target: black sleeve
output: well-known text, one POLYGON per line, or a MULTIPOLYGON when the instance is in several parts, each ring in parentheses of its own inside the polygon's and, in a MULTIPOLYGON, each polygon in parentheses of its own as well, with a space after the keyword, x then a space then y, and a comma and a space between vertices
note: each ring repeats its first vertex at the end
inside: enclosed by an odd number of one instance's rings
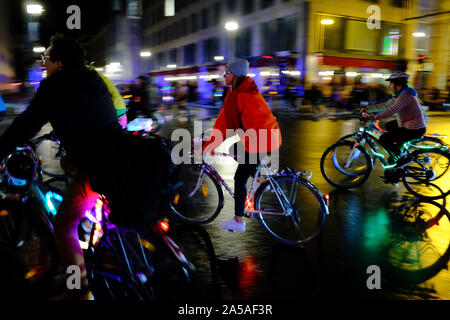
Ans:
POLYGON ((50 92, 48 84, 46 80, 43 80, 38 90, 25 111, 15 118, 11 125, 0 138, 0 160, 9 153, 13 151, 17 146, 25 144, 36 134, 49 119, 48 113, 50 92))

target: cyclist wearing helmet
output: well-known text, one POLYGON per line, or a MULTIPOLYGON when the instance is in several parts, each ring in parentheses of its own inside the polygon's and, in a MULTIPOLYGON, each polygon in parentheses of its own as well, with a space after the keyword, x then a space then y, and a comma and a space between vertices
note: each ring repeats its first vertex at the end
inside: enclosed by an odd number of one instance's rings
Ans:
MULTIPOLYGON (((410 140, 422 137, 426 131, 426 119, 422 111, 421 106, 417 98, 417 94, 414 89, 408 87, 408 81, 409 75, 404 72, 395 72, 385 80, 390 82, 389 87, 396 96, 396 98, 391 99, 387 102, 369 107, 369 110, 379 109, 383 104, 389 106, 386 110, 374 116, 363 112, 363 117, 374 121, 384 119, 396 115, 397 119, 386 124, 387 131, 380 138, 380 142, 384 147, 393 152, 395 156, 400 156, 400 149, 403 143, 410 140)), ((406 158, 402 158, 396 163, 396 167, 403 166, 411 160, 406 158)), ((366 111, 365 107, 362 111, 366 111)))

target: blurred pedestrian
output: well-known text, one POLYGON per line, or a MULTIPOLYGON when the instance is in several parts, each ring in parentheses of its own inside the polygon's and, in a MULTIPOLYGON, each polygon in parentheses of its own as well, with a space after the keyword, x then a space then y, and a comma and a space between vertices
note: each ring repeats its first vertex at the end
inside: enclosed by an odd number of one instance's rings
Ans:
POLYGON ((362 82, 362 79, 361 75, 359 75, 355 77, 353 88, 350 94, 350 100, 349 98, 348 108, 351 110, 358 110, 363 106, 368 104, 369 98, 369 89, 367 85, 362 82))
POLYGON ((128 121, 132 122, 140 113, 145 117, 151 117, 150 98, 149 85, 147 77, 141 74, 137 79, 137 83, 132 86, 131 91, 132 97, 128 105, 128 121))
POLYGON ((323 94, 318 85, 314 83, 309 91, 308 89, 306 93, 305 91, 305 100, 306 100, 310 103, 311 107, 313 113, 320 113, 321 109, 321 105, 323 104, 324 100, 323 94))

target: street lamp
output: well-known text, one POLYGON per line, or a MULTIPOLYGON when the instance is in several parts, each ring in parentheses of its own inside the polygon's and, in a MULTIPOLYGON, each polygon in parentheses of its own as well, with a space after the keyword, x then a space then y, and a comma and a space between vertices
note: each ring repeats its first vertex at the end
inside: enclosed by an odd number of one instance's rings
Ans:
POLYGON ((235 50, 234 46, 235 44, 236 30, 238 30, 239 26, 238 22, 233 21, 229 21, 225 23, 224 27, 230 35, 229 35, 227 43, 230 43, 226 46, 228 47, 226 51, 228 60, 232 58, 234 58, 235 50))
POLYGON ((149 51, 142 51, 141 53, 140 51, 140 56, 144 58, 150 57, 151 56, 151 52, 149 51))
POLYGON ((28 14, 33 15, 34 15, 38 16, 42 14, 44 10, 42 5, 38 4, 27 4, 26 6, 26 10, 28 14))

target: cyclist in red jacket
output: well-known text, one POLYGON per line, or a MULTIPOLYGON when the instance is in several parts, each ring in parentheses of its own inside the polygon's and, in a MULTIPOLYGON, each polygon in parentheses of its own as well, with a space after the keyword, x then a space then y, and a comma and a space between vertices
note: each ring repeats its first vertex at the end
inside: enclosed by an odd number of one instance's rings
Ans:
MULTIPOLYGON (((253 129, 256 133, 256 138, 252 139, 249 135, 239 134, 242 144, 234 145, 235 148, 245 148, 245 159, 238 159, 239 164, 234 177, 235 185, 235 217, 228 221, 221 223, 222 227, 227 230, 241 232, 245 231, 245 223, 243 220, 247 190, 247 181, 250 176, 254 176, 259 162, 263 156, 279 149, 282 143, 281 138, 281 132, 275 117, 272 113, 251 77, 247 77, 249 65, 248 61, 244 59, 237 59, 227 64, 224 76, 227 86, 231 86, 228 91, 220 113, 217 118, 213 128, 220 131, 224 140, 227 136, 227 129, 237 130, 241 128, 244 132, 248 132, 253 129)), ((212 141, 206 141, 203 146, 203 151, 208 145, 212 144, 208 149, 218 147, 218 145, 212 141)), ((233 154, 240 154, 238 151, 233 154)))

